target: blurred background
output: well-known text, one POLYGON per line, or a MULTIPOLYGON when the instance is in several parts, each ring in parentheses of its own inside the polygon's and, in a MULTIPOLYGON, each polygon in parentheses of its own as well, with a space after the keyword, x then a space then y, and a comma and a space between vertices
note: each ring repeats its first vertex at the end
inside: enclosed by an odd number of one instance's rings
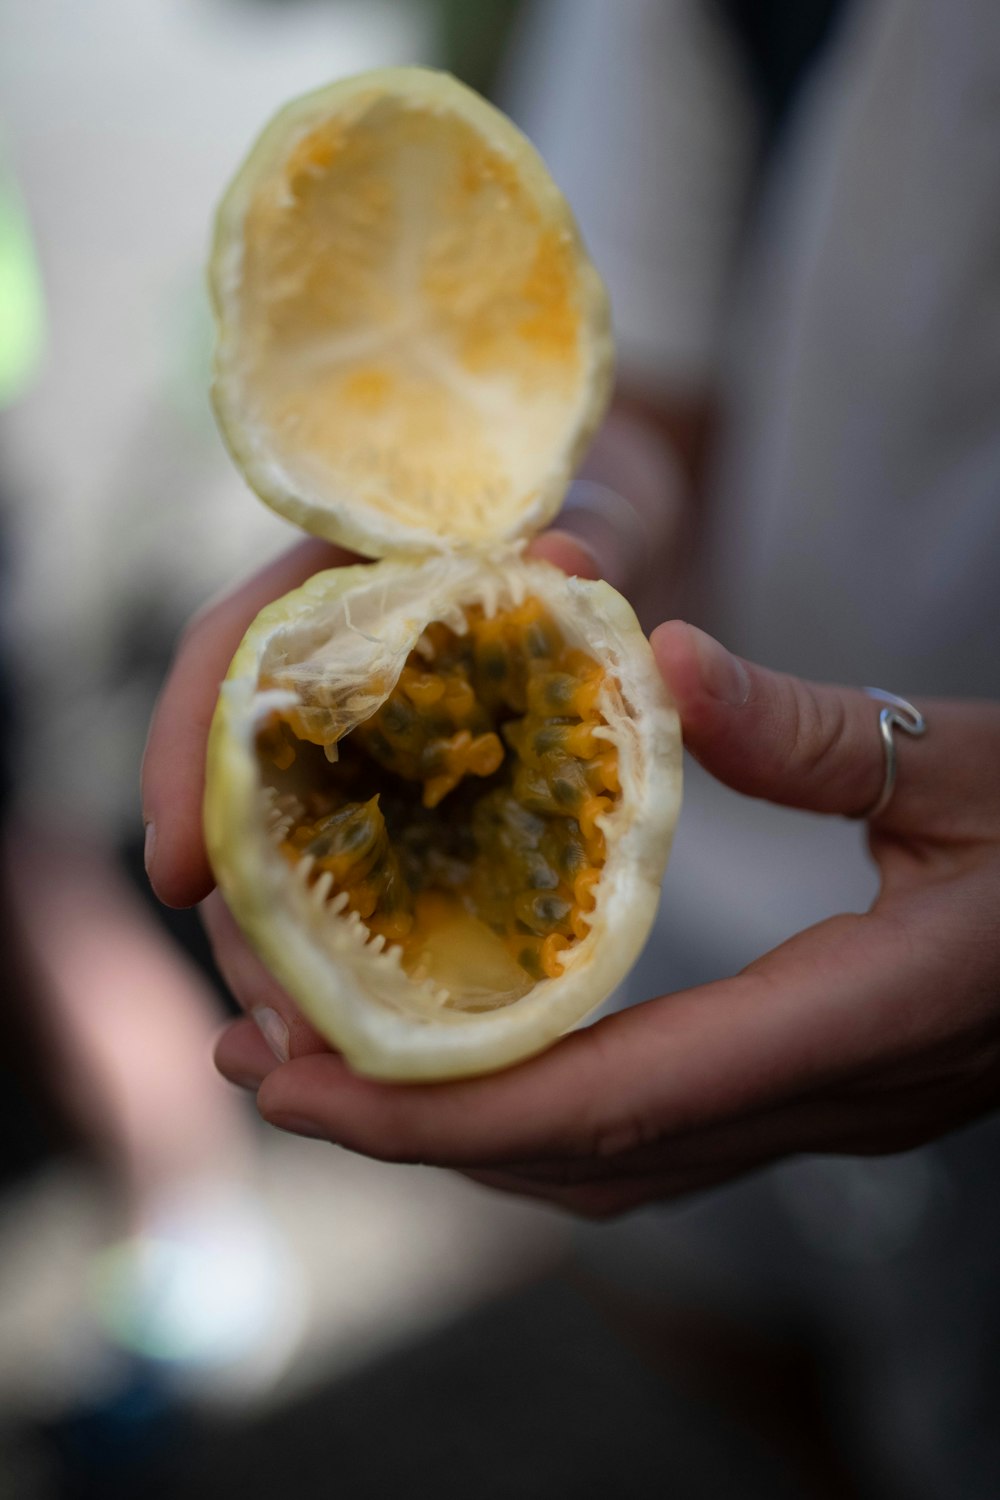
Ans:
MULTIPOLYGON (((157 910, 142 879, 138 770, 150 711, 179 628, 206 599, 296 538, 248 493, 217 437, 208 404, 211 329, 202 269, 217 195, 263 123, 286 98, 362 68, 409 61, 444 66, 499 100, 537 141, 573 205, 612 294, 621 369, 615 406, 565 511, 651 622, 682 612, 774 666, 916 693, 996 691, 998 429, 1000 28, 985 1, 872 0, 8 0, 0 8, 0 456, 4 581, 4 1006, 0 1024, 0 1498, 428 1493, 491 1496, 987 1497, 1000 1493, 995 1416, 1000 1338, 994 1129, 884 1163, 800 1162, 695 1203, 588 1226, 431 1170, 388 1167, 271 1131, 211 1070, 210 1046, 227 1010, 194 915, 157 910), (897 585, 887 629, 885 579, 897 585)), ((875 886, 856 827, 752 808, 700 783, 694 768, 660 928, 621 1003, 733 970, 807 922, 869 901, 875 886)))

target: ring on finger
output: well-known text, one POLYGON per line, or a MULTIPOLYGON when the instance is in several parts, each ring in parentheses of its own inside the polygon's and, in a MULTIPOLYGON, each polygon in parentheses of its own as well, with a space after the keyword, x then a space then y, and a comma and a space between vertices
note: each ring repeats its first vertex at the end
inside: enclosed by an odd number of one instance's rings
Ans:
POLYGON ((879 795, 870 807, 857 816, 871 822, 883 813, 892 799, 897 779, 897 756, 893 733, 897 728, 914 738, 924 735, 927 729, 926 720, 917 708, 907 700, 881 689, 866 686, 864 691, 868 696, 883 704, 878 721, 884 759, 884 777, 879 795))

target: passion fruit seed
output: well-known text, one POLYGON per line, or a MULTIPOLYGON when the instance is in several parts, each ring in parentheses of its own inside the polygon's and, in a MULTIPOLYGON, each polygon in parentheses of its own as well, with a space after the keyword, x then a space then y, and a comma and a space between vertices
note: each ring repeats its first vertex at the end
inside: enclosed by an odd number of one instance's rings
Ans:
POLYGON ((619 793, 616 753, 598 706, 605 673, 587 654, 569 648, 552 618, 536 598, 488 618, 480 608, 467 609, 464 634, 436 622, 427 627, 383 705, 338 744, 335 762, 294 736, 294 727, 315 705, 274 716, 256 740, 260 762, 284 774, 294 765, 295 791, 286 794, 274 828, 283 853, 316 886, 365 923, 372 935, 400 945, 404 969, 414 974, 434 931, 461 909, 493 929, 531 980, 557 976, 573 946, 587 936, 606 848, 599 823, 612 811, 619 793))

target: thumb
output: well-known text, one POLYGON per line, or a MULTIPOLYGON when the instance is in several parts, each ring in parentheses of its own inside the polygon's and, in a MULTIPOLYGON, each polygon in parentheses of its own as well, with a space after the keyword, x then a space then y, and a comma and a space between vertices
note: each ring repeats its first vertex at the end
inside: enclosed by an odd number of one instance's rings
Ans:
POLYGON ((532 541, 527 550, 530 556, 545 559, 569 575, 591 579, 603 576, 600 563, 593 549, 581 538, 567 531, 553 528, 543 533, 532 541))
MULTIPOLYGON (((879 705, 860 689, 817 684, 759 667, 734 656, 710 636, 688 624, 674 620, 657 628, 650 639, 660 670, 677 703, 687 748, 710 773, 738 791, 782 804, 827 813, 861 816, 877 802, 885 774, 884 752, 878 728, 879 705)), ((918 741, 906 748, 896 736, 900 757, 920 761, 918 741)))

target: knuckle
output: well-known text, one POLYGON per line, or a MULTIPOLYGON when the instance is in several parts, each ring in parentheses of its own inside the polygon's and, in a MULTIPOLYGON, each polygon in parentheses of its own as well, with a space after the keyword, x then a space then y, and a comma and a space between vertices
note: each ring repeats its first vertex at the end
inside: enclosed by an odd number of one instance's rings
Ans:
POLYGON ((608 1114, 605 1105, 605 1111, 592 1117, 586 1129, 581 1134, 578 1155, 594 1173, 608 1174, 624 1166, 627 1161, 643 1154, 659 1142, 661 1131, 641 1113, 633 1109, 608 1114))
POLYGON ((609 1081, 619 1079, 622 1068, 617 1042, 605 1024, 600 1022, 586 1032, 590 1088, 580 1088, 579 1095, 584 1102, 582 1116, 578 1116, 572 1147, 574 1156, 595 1163, 613 1163, 650 1143, 657 1133, 630 1096, 631 1091, 609 1081))
POLYGON ((838 777, 847 740, 847 717, 842 700, 836 695, 819 695, 810 688, 805 692, 797 695, 798 719, 796 730, 796 742, 800 755, 802 768, 812 782, 823 785, 838 777))
MULTIPOLYGON (((865 759, 857 754, 855 729, 847 698, 839 691, 818 689, 810 684, 790 680, 786 685, 788 736, 787 753, 811 805, 819 801, 836 807, 853 796, 853 784, 865 771, 865 759)), ((865 798, 865 789, 862 785, 856 795, 860 804, 865 798)), ((873 732, 872 747, 878 744, 873 732)))
POLYGON ((592 1127, 587 1155, 601 1162, 611 1162, 630 1154, 648 1143, 648 1134, 641 1119, 637 1116, 628 1116, 622 1119, 598 1120, 592 1127))

